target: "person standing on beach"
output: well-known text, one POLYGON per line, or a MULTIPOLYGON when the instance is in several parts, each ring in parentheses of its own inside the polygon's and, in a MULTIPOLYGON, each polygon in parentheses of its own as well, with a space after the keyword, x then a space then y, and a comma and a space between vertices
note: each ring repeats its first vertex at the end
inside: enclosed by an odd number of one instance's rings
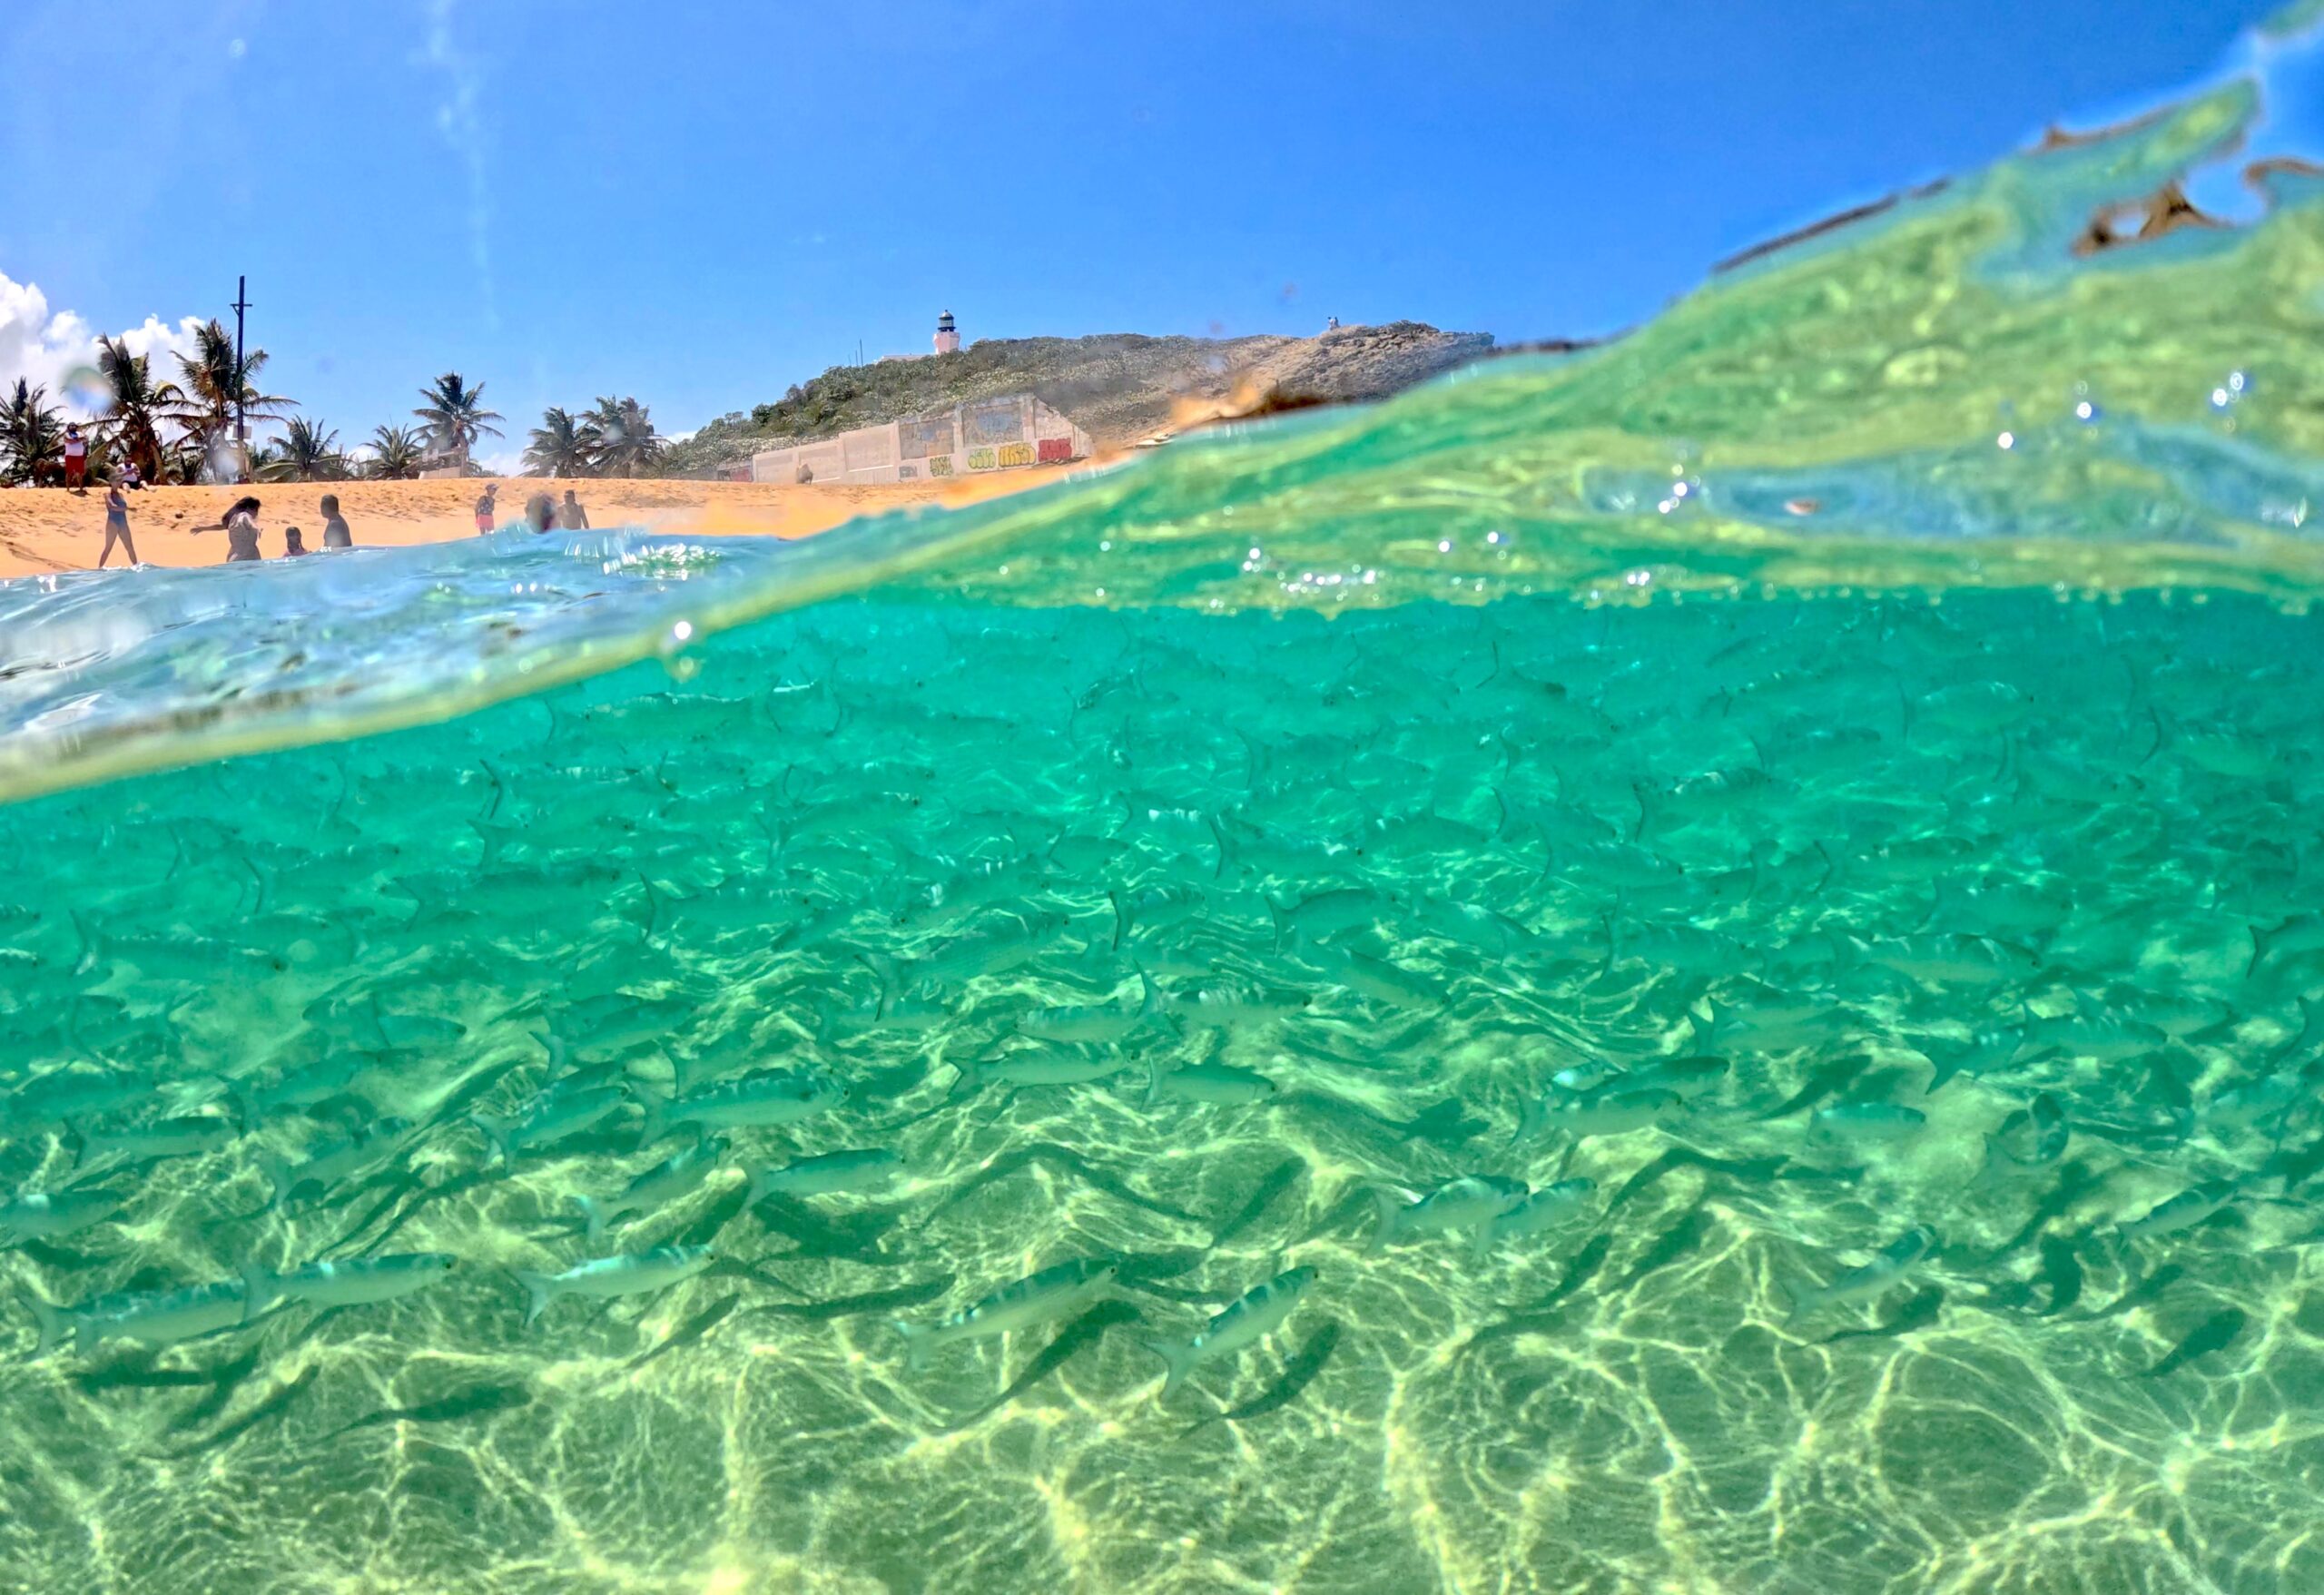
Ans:
POLYGON ((339 498, 335 494, 327 494, 320 497, 320 508, 325 518, 322 546, 326 549, 340 549, 352 547, 351 533, 348 524, 341 515, 339 498))
POLYGON ((590 524, 584 507, 578 502, 575 490, 568 487, 565 492, 563 502, 557 512, 557 525, 564 530, 589 530, 590 524))
POLYGON ((488 534, 496 528, 496 504, 497 487, 495 482, 487 486, 475 507, 476 527, 478 535, 488 534))
POLYGON ((540 492, 531 496, 527 500, 525 523, 527 529, 537 535, 549 532, 557 528, 558 517, 556 503, 547 492, 540 492))
POLYGON ((227 562, 256 561, 261 557, 259 545, 260 534, 257 519, 261 502, 254 496, 245 496, 235 502, 213 527, 205 526, 190 528, 196 533, 220 527, 226 531, 228 546, 227 562))
POLYGON ((64 441, 64 459, 67 489, 85 494, 85 487, 88 443, 77 423, 68 423, 64 441))
POLYGON ((110 487, 105 503, 106 512, 105 539, 97 568, 103 569, 117 541, 124 552, 129 565, 133 566, 139 562, 130 533, 125 493, 122 486, 117 483, 110 487))

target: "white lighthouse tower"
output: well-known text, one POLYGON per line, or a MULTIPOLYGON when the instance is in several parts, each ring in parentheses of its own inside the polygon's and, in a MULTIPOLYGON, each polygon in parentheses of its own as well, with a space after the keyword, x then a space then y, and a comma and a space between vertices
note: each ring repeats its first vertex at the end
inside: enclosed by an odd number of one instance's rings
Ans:
POLYGON ((959 351, 960 341, 952 312, 946 309, 939 317, 933 340, 934 350, 939 355, 959 351))

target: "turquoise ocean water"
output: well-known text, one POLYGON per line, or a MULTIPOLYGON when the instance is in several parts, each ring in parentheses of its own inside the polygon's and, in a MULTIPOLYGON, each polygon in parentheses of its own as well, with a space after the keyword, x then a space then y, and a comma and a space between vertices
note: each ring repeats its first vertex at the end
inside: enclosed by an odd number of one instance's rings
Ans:
POLYGON ((2089 222, 2232 145, 2259 101, 2235 80, 2110 139, 2023 157, 1726 276, 1602 350, 1488 364, 1384 406, 1225 432, 1030 496, 779 546, 637 531, 1 586, 0 1179, 0 1587, 40 1590, 496 1591, 1068 1590, 2278 1591, 2324 1589, 2324 716, 2323 564, 2306 523, 2324 481, 2324 243, 2313 177, 2280 168, 2250 223, 2077 253, 2089 222))

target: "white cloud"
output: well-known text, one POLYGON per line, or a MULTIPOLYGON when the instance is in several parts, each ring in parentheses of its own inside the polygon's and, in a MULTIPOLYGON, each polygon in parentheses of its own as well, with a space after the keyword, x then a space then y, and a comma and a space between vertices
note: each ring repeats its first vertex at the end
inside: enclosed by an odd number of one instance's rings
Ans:
MULTIPOLYGON (((0 383, 11 387, 20 376, 47 389, 52 401, 62 404, 69 416, 85 418, 92 411, 89 384, 73 385, 74 373, 94 369, 98 350, 98 334, 83 317, 70 310, 52 312, 45 295, 36 284, 17 282, 0 272, 0 383)), ((142 325, 125 330, 120 336, 132 353, 153 357, 155 381, 176 379, 174 354, 192 352, 199 319, 187 316, 173 327, 149 314, 142 325)))

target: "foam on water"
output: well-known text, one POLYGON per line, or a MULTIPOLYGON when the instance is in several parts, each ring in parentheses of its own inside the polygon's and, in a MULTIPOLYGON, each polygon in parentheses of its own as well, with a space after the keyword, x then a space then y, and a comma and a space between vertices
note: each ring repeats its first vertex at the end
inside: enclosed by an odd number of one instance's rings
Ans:
POLYGON ((2254 106, 2234 84, 2104 143, 2023 158, 1721 279, 1621 343, 1567 359, 1495 362, 1384 407, 1238 431, 1019 498, 777 545, 620 533, 6 587, 0 818, 0 1190, 111 1193, 119 1208, 62 1234, 14 1207, 0 1272, 44 1311, 326 1260, 450 1254, 451 1275, 384 1303, 300 1303, 179 1344, 36 1345, 29 1308, 0 1380, 0 1585, 29 1589, 380 1590, 2253 1590, 2324 1588, 2324 1299, 2315 1244, 2324 1044, 2324 730, 2315 541, 2318 211, 2293 178, 2259 225, 2076 259, 2081 228, 2230 140, 2254 106), (778 1068, 842 1082, 783 1123, 734 1127, 713 1175, 586 1239, 580 1210, 692 1143, 679 1098, 778 1068), (1377 1246, 1383 1190, 1590 1179, 1577 1214, 1483 1248, 1407 1214, 1377 1246), (901 1334, 1071 1258, 1111 1260, 1118 1284, 1043 1323, 908 1361, 901 1334), (1288 1266, 1317 1273, 1283 1326, 1158 1398, 1167 1341, 1288 1266), (711 1266, 655 1292, 528 1311, 517 1277, 661 1245, 712 1245, 711 1266), (851 1147, 899 1154, 891 1185, 745 1205, 747 1171, 851 1147), (199 1113, 197 1150, 82 1159, 85 1146, 199 1113), (1846 1280, 1918 1225, 1935 1241, 1894 1277, 1846 1280))

